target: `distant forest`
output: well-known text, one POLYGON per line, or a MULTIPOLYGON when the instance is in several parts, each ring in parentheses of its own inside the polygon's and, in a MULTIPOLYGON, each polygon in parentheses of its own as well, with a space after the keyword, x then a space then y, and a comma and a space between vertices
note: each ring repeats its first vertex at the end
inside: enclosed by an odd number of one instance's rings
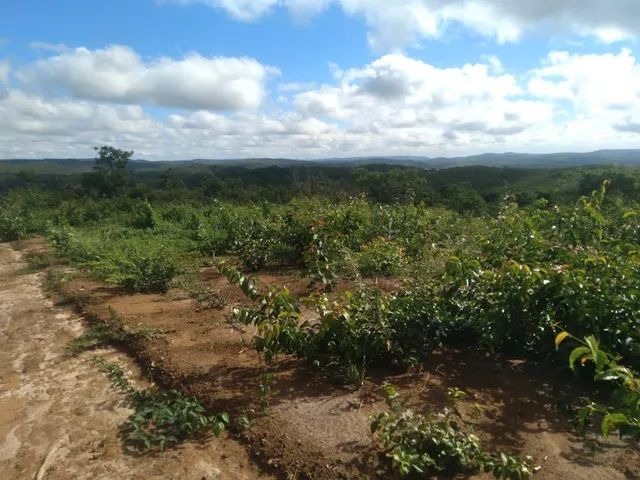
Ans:
POLYGON ((381 203, 410 202, 447 207, 460 212, 481 213, 492 210, 508 197, 524 207, 542 198, 552 203, 565 203, 596 190, 605 178, 610 180, 609 194, 636 200, 640 198, 640 167, 596 165, 556 168, 520 168, 496 166, 467 166, 447 168, 427 168, 379 163, 351 166, 347 163, 336 164, 328 163, 295 162, 264 166, 258 162, 234 162, 228 166, 221 162, 213 164, 195 162, 156 162, 130 161, 117 187, 105 184, 100 172, 95 171, 93 161, 64 160, 0 161, 0 196, 14 189, 34 189, 57 193, 60 198, 89 196, 94 198, 118 195, 162 201, 215 199, 240 203, 265 201, 283 203, 298 197, 323 197, 337 200, 362 195, 372 201, 381 203))

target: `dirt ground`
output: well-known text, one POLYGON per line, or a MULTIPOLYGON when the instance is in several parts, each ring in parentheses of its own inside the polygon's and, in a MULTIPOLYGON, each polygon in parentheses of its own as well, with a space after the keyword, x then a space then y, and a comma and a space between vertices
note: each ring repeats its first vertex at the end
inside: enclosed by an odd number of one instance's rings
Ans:
POLYGON ((251 460, 245 447, 230 438, 211 439, 200 444, 190 443, 157 455, 134 456, 124 451, 118 436, 118 426, 130 415, 122 396, 111 387, 104 374, 97 369, 92 360, 94 356, 117 362, 127 370, 135 381, 144 382, 135 363, 125 355, 109 348, 72 357, 65 354, 65 347, 69 340, 81 333, 85 327, 82 319, 69 308, 54 305, 44 294, 41 287, 43 274, 27 273, 20 254, 6 245, 0 245, 0 375, 0 476, 1 480, 44 479, 191 479, 195 480, 212 479, 268 479, 273 477, 261 473, 251 460))
MULTIPOLYGON (((540 469, 534 479, 624 480, 640 478, 640 451, 616 440, 587 442, 571 433, 571 419, 557 408, 557 402, 572 384, 571 378, 553 370, 515 360, 499 360, 465 352, 438 352, 433 354, 420 370, 403 374, 377 373, 359 390, 340 387, 310 370, 298 359, 282 356, 268 370, 249 345, 253 332, 228 323, 229 313, 235 304, 247 302, 240 290, 209 268, 202 271, 202 278, 227 301, 222 309, 201 310, 193 301, 173 292, 163 295, 126 294, 119 290, 82 278, 71 281, 66 288, 66 296, 75 300, 90 317, 106 319, 116 317, 129 331, 144 329, 155 333, 130 345, 131 353, 147 368, 151 369, 156 382, 197 395, 208 407, 250 417, 251 428, 234 434, 246 445, 263 468, 274 468, 287 479, 310 478, 318 480, 391 478, 383 457, 373 444, 369 428, 369 416, 386 407, 378 389, 385 380, 397 385, 407 406, 422 412, 438 410, 444 406, 448 387, 462 388, 468 397, 456 405, 473 426, 487 449, 533 456, 540 469), (264 373, 271 373, 270 394, 266 397, 260 393, 259 376, 264 373)), ((296 271, 270 271, 259 276, 260 285, 287 285, 296 296, 306 295, 309 280, 296 271)), ((101 393, 113 395, 104 382, 101 393)), ((223 466, 214 458, 211 463, 223 471, 223 466)), ((392 283, 380 287, 391 290, 398 287, 392 283)), ((68 371, 69 365, 61 367, 61 375, 68 371)), ((475 478, 493 478, 484 474, 475 478)))

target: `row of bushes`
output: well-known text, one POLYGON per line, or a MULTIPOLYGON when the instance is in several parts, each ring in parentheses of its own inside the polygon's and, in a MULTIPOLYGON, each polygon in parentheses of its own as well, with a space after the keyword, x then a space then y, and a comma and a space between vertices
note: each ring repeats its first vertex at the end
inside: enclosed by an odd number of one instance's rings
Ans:
POLYGON ((616 204, 604 207, 604 188, 567 209, 547 208, 543 204, 524 210, 511 206, 506 207, 500 217, 490 222, 489 235, 478 237, 479 251, 469 249, 450 259, 442 276, 430 283, 420 283, 414 279, 413 286, 403 293, 388 295, 366 288, 347 294, 341 302, 330 302, 325 296, 313 302, 320 320, 311 324, 301 323, 295 301, 288 292, 276 288, 259 295, 250 279, 224 268, 231 281, 252 286, 250 290, 259 307, 238 311, 238 319, 258 325, 259 336, 256 346, 269 358, 278 353, 294 353, 327 371, 339 372, 354 381, 362 381, 369 367, 376 365, 405 367, 419 362, 434 346, 451 341, 469 341, 488 350, 540 357, 553 353, 554 335, 565 328, 581 336, 594 334, 601 339, 603 347, 621 356, 625 362, 637 367, 640 363, 640 262, 640 218, 634 211, 616 204))

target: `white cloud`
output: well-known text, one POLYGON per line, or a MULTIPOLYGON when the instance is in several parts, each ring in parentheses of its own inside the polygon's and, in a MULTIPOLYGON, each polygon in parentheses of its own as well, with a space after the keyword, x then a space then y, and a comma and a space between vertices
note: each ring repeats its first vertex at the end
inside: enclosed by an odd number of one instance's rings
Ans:
POLYGON ((55 44, 46 42, 37 41, 29 42, 29 45, 32 49, 37 50, 48 52, 62 53, 63 52, 70 51, 71 49, 65 45, 60 43, 55 44))
POLYGON ((8 96, 8 91, 6 87, 8 83, 10 70, 10 65, 9 61, 0 60, 0 102, 8 96))
POLYGON ((288 82, 286 83, 282 83, 278 85, 277 90, 280 92, 295 92, 303 90, 307 90, 312 89, 316 87, 316 82, 288 82))
POLYGON ((8 78, 10 70, 10 65, 9 61, 5 60, 0 60, 0 84, 8 82, 8 78))
MULTIPOLYGON (((144 110, 152 95, 131 89, 133 71, 166 79, 159 61, 144 63, 134 54, 139 70, 131 69, 128 55, 102 57, 84 49, 80 56, 88 55, 90 67, 82 71, 97 73, 90 86, 101 80, 112 82, 85 95, 82 82, 55 83, 56 89, 68 92, 67 96, 36 93, 42 85, 29 76, 43 65, 57 64, 43 59, 22 71, 0 98, 0 157, 92 156, 91 146, 107 143, 136 151, 139 156, 153 159, 182 158, 277 156, 308 158, 361 155, 450 155, 509 150, 536 151, 640 147, 640 66, 630 51, 622 48, 617 54, 580 54, 553 51, 541 61, 540 66, 521 76, 513 75, 497 58, 487 57, 480 63, 441 68, 403 54, 386 54, 367 64, 350 68, 330 67, 334 77, 328 84, 283 84, 276 94, 284 98, 281 102, 264 102, 263 108, 226 111, 201 106, 190 111, 171 109, 162 112, 144 110)), ((210 67, 206 61, 199 67, 206 70, 210 67)), ((171 94, 180 97, 184 94, 179 90, 171 94)), ((78 49, 69 52, 74 60, 78 49)))
POLYGON ((460 24, 472 31, 502 43, 516 41, 527 32, 542 28, 554 33, 569 35, 592 36, 608 43, 635 38, 640 28, 640 3, 636 0, 475 0, 245 0, 162 0, 168 2, 187 4, 199 2, 224 10, 237 19, 247 21, 255 20, 277 8, 287 8, 296 16, 317 14, 332 4, 338 4, 348 16, 362 16, 369 27, 369 42, 374 48, 384 50, 400 48, 427 38, 439 37, 451 24, 460 24))
POLYGON ((552 118, 552 106, 547 103, 523 98, 523 90, 512 75, 493 73, 493 67, 485 64, 469 64, 454 68, 438 68, 424 62, 399 54, 388 54, 364 67, 343 71, 339 74, 338 85, 328 85, 294 95, 293 104, 299 113, 311 118, 318 117, 339 122, 347 132, 380 135, 391 140, 395 136, 401 141, 409 132, 415 135, 414 142, 421 142, 423 146, 444 143, 454 137, 462 141, 490 143, 497 137, 523 132, 538 122, 549 122, 552 118))
POLYGON ((617 54, 574 54, 564 51, 550 52, 543 67, 534 70, 528 88, 533 95, 551 100, 563 100, 569 102, 577 114, 583 116, 618 115, 622 112, 640 108, 640 66, 629 49, 623 49, 617 54))
POLYGON ((264 83, 269 74, 276 71, 250 58, 205 57, 195 53, 178 60, 165 57, 146 62, 129 47, 118 45, 96 50, 78 48, 38 61, 18 72, 18 77, 25 86, 44 93, 67 93, 77 98, 122 103, 147 103, 162 106, 192 109, 231 110, 254 109, 261 105, 264 95, 264 83))
POLYGON ((19 133, 49 135, 53 134, 58 135, 71 134, 75 132, 126 132, 134 134, 154 131, 158 125, 157 122, 148 117, 140 106, 116 106, 64 99, 52 100, 37 96, 29 95, 18 90, 10 89, 6 98, 0 101, 0 130, 11 131, 19 133))
POLYGON ((233 17, 239 20, 246 21, 252 21, 263 15, 269 11, 281 1, 278 0, 156 0, 160 3, 173 3, 182 4, 203 3, 214 8, 225 10, 233 17))
POLYGON ((565 134, 577 136, 580 132, 584 139, 618 138, 623 142, 625 137, 620 137, 621 133, 635 140, 640 139, 640 79, 640 66, 629 49, 623 49, 617 54, 573 54, 563 51, 550 53, 542 67, 531 72, 531 77, 528 87, 530 93, 548 102, 557 102, 558 116, 567 119, 562 125, 567 130, 565 134))

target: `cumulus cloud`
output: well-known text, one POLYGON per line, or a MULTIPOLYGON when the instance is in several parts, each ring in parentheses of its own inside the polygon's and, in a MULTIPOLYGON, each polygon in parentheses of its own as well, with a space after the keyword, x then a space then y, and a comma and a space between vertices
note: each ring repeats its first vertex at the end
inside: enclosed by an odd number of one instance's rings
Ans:
MULTIPOLYGON (((585 54, 550 52, 532 71, 515 75, 493 57, 486 57, 480 62, 442 68, 401 53, 386 54, 362 66, 331 66, 333 79, 325 84, 282 84, 277 93, 284 102, 264 102, 263 107, 227 110, 202 106, 188 110, 182 108, 159 111, 146 109, 146 103, 154 103, 148 90, 135 90, 132 72, 163 77, 159 61, 144 63, 126 47, 122 56, 105 55, 98 67, 95 52, 111 52, 111 48, 96 51, 77 49, 37 62, 13 75, 0 99, 0 157, 33 156, 90 156, 92 145, 107 143, 136 151, 140 156, 153 159, 216 158, 278 156, 309 158, 362 155, 452 155, 505 150, 540 151, 630 147, 640 147, 640 66, 630 50, 620 49, 617 53, 585 54), (89 66, 82 71, 105 75, 88 83, 94 86, 99 80, 112 82, 92 90, 80 78, 56 83, 54 93, 30 76, 44 65, 54 65, 57 73, 57 59, 77 56, 78 50, 89 66)), ((162 86, 150 82, 155 96, 162 86)), ((170 98, 182 98, 183 92, 175 90, 170 98)), ((200 68, 210 68, 205 61, 200 68)))
POLYGON ((6 87, 8 80, 10 69, 10 64, 8 61, 4 61, 0 60, 0 100, 2 100, 8 96, 8 91, 6 87))
POLYGON ((640 118, 637 122, 629 118, 627 118, 621 123, 616 124, 614 127, 618 130, 622 132, 630 132, 640 134, 640 118))
POLYGON ((581 116, 620 116, 621 112, 640 108, 640 66, 629 49, 622 49, 619 53, 593 54, 574 54, 564 51, 551 52, 547 57, 542 67, 534 70, 528 86, 529 91, 535 96, 555 101, 562 100, 570 103, 575 113, 581 116))
POLYGON ((4 60, 0 60, 0 84, 5 83, 7 82, 9 73, 10 71, 10 65, 9 61, 4 60))
POLYGON ((147 116, 141 106, 115 106, 70 100, 66 99, 52 100, 37 96, 26 94, 18 90, 10 89, 6 98, 0 101, 0 130, 11 131, 19 133, 38 134, 48 135, 53 134, 63 134, 76 131, 89 132, 97 132, 104 131, 115 132, 142 133, 152 131, 157 127, 157 123, 147 116))
POLYGON ((550 136, 570 142, 598 142, 613 148, 632 145, 637 147, 640 142, 640 65, 630 50, 623 47, 618 53, 592 54, 579 54, 562 51, 551 52, 544 60, 542 66, 531 71, 528 86, 528 92, 539 99, 554 105, 556 121, 554 125, 555 129, 548 132, 550 136))
POLYGON ((634 38, 640 29, 640 3, 636 0, 463 0, 246 0, 163 0, 169 2, 186 4, 193 3, 203 3, 227 12, 236 19, 247 21, 255 20, 276 8, 288 8, 295 16, 317 14, 332 4, 339 5, 347 15, 364 17, 369 29, 369 40, 372 46, 379 49, 392 49, 405 46, 425 38, 438 37, 452 24, 459 24, 481 35, 492 38, 499 42, 510 42, 518 40, 525 33, 542 27, 555 33, 595 37, 608 43, 634 38))
POLYGON ((259 107, 265 94, 264 84, 269 74, 276 71, 250 58, 205 57, 195 53, 178 60, 165 57, 146 62, 130 47, 114 45, 103 49, 91 50, 84 48, 76 48, 38 61, 18 72, 18 78, 27 87, 43 93, 67 93, 76 98, 121 103, 139 103, 190 109, 230 110, 253 109, 259 107))
POLYGON ((340 71, 337 85, 327 85, 295 95, 293 101, 296 111, 302 115, 337 121, 349 132, 363 134, 378 134, 403 139, 410 132, 421 145, 442 144, 455 137, 461 141, 491 143, 492 138, 523 132, 535 124, 549 122, 553 117, 552 106, 548 103, 526 98, 515 77, 507 74, 495 74, 492 66, 485 64, 469 64, 453 68, 439 68, 401 54, 388 54, 363 67, 340 71))

